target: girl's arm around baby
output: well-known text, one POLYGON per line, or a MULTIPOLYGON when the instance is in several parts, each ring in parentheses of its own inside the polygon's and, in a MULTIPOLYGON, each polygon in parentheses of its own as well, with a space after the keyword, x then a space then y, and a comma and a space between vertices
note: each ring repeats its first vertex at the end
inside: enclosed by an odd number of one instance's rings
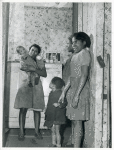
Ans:
POLYGON ((47 74, 45 66, 42 70, 36 68, 32 66, 22 66, 20 69, 23 71, 31 72, 35 72, 39 75, 43 77, 47 77, 47 74))

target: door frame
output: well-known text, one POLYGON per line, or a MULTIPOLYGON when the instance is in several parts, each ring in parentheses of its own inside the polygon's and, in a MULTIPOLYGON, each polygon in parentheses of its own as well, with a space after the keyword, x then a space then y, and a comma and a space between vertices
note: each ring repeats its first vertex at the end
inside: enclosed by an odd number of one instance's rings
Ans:
POLYGON ((9 11, 10 3, 4 2, 2 2, 2 23, 3 21, 2 26, 2 38, 3 36, 2 43, 2 82, 3 82, 2 86, 3 90, 2 89, 3 98, 2 113, 3 111, 2 115, 3 113, 2 118, 2 147, 5 147, 6 142, 5 127, 5 101, 6 97, 5 99, 6 95, 6 81, 7 73, 6 75, 7 67, 7 63, 8 47, 8 42, 9 26, 9 11))

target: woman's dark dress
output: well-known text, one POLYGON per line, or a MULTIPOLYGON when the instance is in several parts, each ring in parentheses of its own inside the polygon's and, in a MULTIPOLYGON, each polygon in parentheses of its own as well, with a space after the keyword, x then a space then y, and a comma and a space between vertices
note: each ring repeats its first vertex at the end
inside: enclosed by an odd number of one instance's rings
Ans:
POLYGON ((63 124, 65 124, 66 120, 66 107, 67 103, 66 98, 64 102, 65 103, 60 103, 60 107, 56 107, 52 104, 57 103, 58 103, 59 98, 62 92, 61 90, 57 90, 53 92, 53 91, 50 92, 48 101, 47 108, 45 115, 45 120, 46 120, 44 124, 44 126, 48 126, 46 127, 51 128, 53 125, 54 124, 58 125, 63 124))

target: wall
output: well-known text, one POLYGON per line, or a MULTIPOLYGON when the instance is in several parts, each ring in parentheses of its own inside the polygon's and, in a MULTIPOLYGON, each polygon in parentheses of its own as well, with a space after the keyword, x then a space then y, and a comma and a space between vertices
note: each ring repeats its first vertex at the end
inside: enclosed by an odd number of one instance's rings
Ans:
POLYGON ((85 122, 85 131, 84 147, 94 147, 98 148, 107 146, 107 119, 106 121, 107 116, 106 111, 107 113, 107 100, 103 100, 103 94, 108 92, 107 91, 107 65, 104 69, 100 67, 100 66, 97 61, 97 56, 101 55, 104 60, 106 66, 107 64, 107 53, 111 54, 111 25, 110 27, 111 21, 111 4, 109 3, 78 3, 78 31, 83 31, 87 33, 91 36, 90 37, 92 42, 90 50, 92 59, 91 67, 90 92, 90 121, 85 122))
MULTIPOLYGON (((104 69, 104 94, 107 94, 107 54, 110 54, 110 72, 112 72, 112 61, 111 52, 112 54, 111 49, 111 27, 112 29, 111 22, 111 9, 112 11, 111 7, 111 3, 105 3, 104 6, 104 10, 105 14, 104 17, 105 21, 104 32, 104 61, 106 65, 106 67, 104 69)), ((107 123, 107 99, 104 99, 103 108, 103 147, 106 148, 108 144, 108 140, 109 140, 107 136, 107 130, 108 132, 107 123)), ((112 79, 111 80, 112 82, 112 79)))
POLYGON ((60 52, 63 57, 64 55, 64 60, 68 59, 67 58, 66 54, 67 49, 66 46, 68 37, 72 34, 72 3, 65 3, 57 5, 54 3, 33 3, 29 4, 25 3, 13 3, 11 4, 10 15, 10 24, 9 45, 9 60, 13 60, 17 57, 16 52, 15 50, 18 45, 24 45, 28 50, 30 46, 34 43, 38 44, 41 46, 42 50, 42 54, 45 58, 45 53, 48 52, 60 52))
POLYGON ((15 60, 15 59, 17 55, 16 51, 16 47, 19 45, 21 45, 25 46, 24 37, 24 31, 25 27, 24 18, 24 7, 23 3, 10 3, 10 7, 9 22, 9 41, 8 56, 8 60, 13 60, 11 61, 15 60))

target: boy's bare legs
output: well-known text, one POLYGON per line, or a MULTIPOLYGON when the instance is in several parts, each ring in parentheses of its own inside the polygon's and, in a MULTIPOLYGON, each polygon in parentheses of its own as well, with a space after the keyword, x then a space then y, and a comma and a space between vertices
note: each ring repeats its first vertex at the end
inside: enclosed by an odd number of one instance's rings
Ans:
POLYGON ((80 148, 81 144, 81 142, 83 135, 83 130, 82 121, 73 121, 74 125, 74 147, 76 148, 80 148))
POLYGON ((56 129, 54 124, 51 129, 52 133, 52 145, 56 145, 56 139, 57 141, 56 136, 56 129))
POLYGON ((60 129, 60 125, 55 125, 56 131, 56 136, 57 142, 56 146, 59 147, 61 147, 61 140, 60 129))
POLYGON ((24 133, 25 121, 27 110, 27 108, 20 108, 19 117, 19 121, 20 131, 20 135, 24 135, 24 133))

